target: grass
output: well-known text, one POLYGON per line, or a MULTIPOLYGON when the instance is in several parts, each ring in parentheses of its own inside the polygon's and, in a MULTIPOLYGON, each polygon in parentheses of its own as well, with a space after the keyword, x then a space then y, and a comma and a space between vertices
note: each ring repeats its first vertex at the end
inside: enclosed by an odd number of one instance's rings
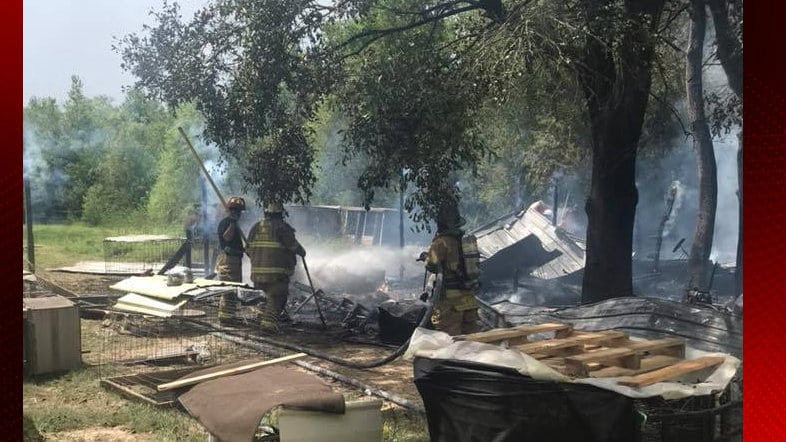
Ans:
POLYGON ((430 438, 426 430, 427 426, 427 422, 425 416, 419 413, 396 407, 383 410, 383 440, 391 442, 429 442, 430 438))
POLYGON ((121 427, 133 434, 148 434, 150 440, 161 441, 205 441, 207 434, 197 423, 186 415, 176 410, 164 410, 155 408, 147 404, 127 401, 103 389, 99 384, 99 376, 95 368, 88 367, 59 376, 51 377, 24 383, 23 388, 23 414, 34 423, 35 428, 48 440, 57 440, 58 433, 102 427, 107 428, 121 427))
MULTIPOLYGON (((130 401, 100 387, 98 367, 88 365, 83 369, 56 376, 28 380, 23 383, 23 424, 25 442, 56 441, 94 441, 101 440, 134 441, 205 441, 208 434, 194 419, 174 409, 160 409, 141 402, 130 401)), ((62 225, 42 225, 34 225, 34 233, 37 268, 43 269, 67 265, 86 260, 103 260, 103 239, 110 236, 151 233, 143 228, 93 227, 82 224, 62 225)), ((383 440, 393 442, 417 442, 428 441, 425 416, 395 407, 383 409, 383 440)), ((83 361, 92 362, 103 341, 88 331, 86 321, 82 321, 82 349, 91 352, 83 356, 83 361)), ((174 227, 154 233, 178 234, 174 227)), ((340 249, 348 245, 338 240, 330 246, 340 249)))
MULTIPOLYGON (((35 244, 35 258, 37 268, 48 268, 74 264, 79 261, 104 259, 103 241, 106 237, 136 234, 148 234, 152 232, 142 227, 95 227, 77 223, 68 225, 58 224, 39 224, 33 226, 33 236, 35 244)), ((176 229, 169 227, 154 233, 170 234, 175 233, 176 229)), ((23 246, 27 248, 26 237, 26 231, 23 226, 23 246)))

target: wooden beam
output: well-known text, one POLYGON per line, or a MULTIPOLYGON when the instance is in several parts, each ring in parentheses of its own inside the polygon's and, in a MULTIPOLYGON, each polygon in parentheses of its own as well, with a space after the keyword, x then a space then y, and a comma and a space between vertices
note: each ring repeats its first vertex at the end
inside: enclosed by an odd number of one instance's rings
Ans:
POLYGON ((265 366, 286 362, 305 357, 308 354, 302 353, 295 354, 277 358, 272 360, 264 361, 248 364, 242 366, 193 377, 157 385, 157 391, 165 391, 173 389, 196 384, 205 381, 215 379, 220 377, 240 374, 252 371, 265 366))
POLYGON ((651 371, 671 365, 679 362, 683 359, 670 356, 662 355, 655 355, 641 358, 639 369, 635 369, 620 367, 606 367, 595 370, 590 370, 589 376, 596 378, 604 378, 628 376, 633 376, 651 371))
POLYGON ((624 345, 624 347, 641 352, 645 352, 649 354, 656 355, 654 354, 671 356, 680 358, 684 358, 685 352, 685 344, 684 340, 677 338, 663 338, 663 339, 639 341, 632 341, 624 345))
POLYGON ((619 331, 604 331, 602 332, 575 332, 574 335, 567 338, 557 339, 552 339, 533 342, 516 346, 517 349, 528 354, 539 354, 548 355, 555 354, 555 351, 572 347, 582 346, 586 344, 596 344, 613 342, 623 339, 627 339, 627 334, 619 331))
POLYGON ((624 379, 618 382, 621 385, 639 388, 651 385, 656 383, 674 379, 703 369, 719 365, 724 361, 724 357, 714 356, 706 356, 696 359, 682 361, 670 366, 646 373, 624 379))
POLYGON ((526 343, 526 336, 534 334, 554 331, 558 337, 564 337, 572 331, 572 326, 567 324, 555 323, 548 323, 536 325, 523 325, 511 328, 499 329, 495 329, 483 332, 466 335, 455 336, 454 340, 467 340, 488 343, 506 340, 513 338, 523 338, 526 343))
POLYGON ((599 363, 606 365, 620 366, 626 368, 636 369, 640 368, 640 354, 632 350, 625 348, 611 348, 603 350, 571 356, 565 357, 566 366, 567 370, 575 376, 579 376, 586 377, 591 370, 588 364, 593 363, 599 363))

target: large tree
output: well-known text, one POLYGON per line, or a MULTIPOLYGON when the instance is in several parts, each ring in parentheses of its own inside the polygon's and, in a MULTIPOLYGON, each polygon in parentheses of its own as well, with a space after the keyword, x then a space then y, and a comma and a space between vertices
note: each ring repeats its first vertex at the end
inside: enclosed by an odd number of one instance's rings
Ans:
POLYGON ((174 107, 192 102, 205 118, 204 136, 206 141, 215 143, 225 158, 231 158, 242 164, 246 183, 260 201, 267 200, 306 202, 315 178, 311 166, 315 152, 307 141, 310 134, 306 122, 313 117, 317 102, 315 88, 330 80, 330 72, 322 69, 318 60, 312 58, 310 48, 318 37, 312 25, 321 16, 303 10, 310 2, 299 0, 219 0, 203 8, 188 22, 183 21, 177 5, 165 2, 162 10, 153 14, 157 23, 142 36, 127 35, 116 46, 123 56, 123 67, 135 74, 144 90, 174 107))
MULTIPOLYGON (((519 76, 495 75, 496 66, 504 66, 510 60, 527 61, 534 54, 544 54, 574 73, 583 92, 591 135, 592 179, 586 206, 589 221, 582 301, 590 302, 632 294, 631 258, 633 223, 637 199, 634 162, 650 93, 652 63, 665 0, 590 0, 550 2, 482 0, 460 0, 421 2, 402 0, 348 0, 328 4, 313 0, 219 0, 197 13, 189 23, 181 22, 176 8, 167 6, 145 36, 128 35, 121 46, 126 67, 136 74, 141 85, 173 104, 194 99, 208 122, 205 135, 227 153, 247 157, 263 139, 272 147, 249 158, 269 162, 285 157, 296 169, 310 171, 312 155, 304 142, 303 126, 322 97, 337 90, 347 63, 363 63, 366 51, 381 40, 413 31, 432 30, 438 34, 460 16, 472 25, 455 30, 451 41, 433 49, 439 57, 445 48, 457 48, 437 72, 418 69, 409 90, 404 83, 394 83, 393 92, 405 94, 396 101, 372 101, 386 92, 379 84, 388 78, 407 79, 405 71, 416 68, 409 60, 431 61, 415 56, 430 47, 416 37, 410 46, 399 46, 372 66, 387 69, 357 82, 360 107, 380 113, 351 112, 354 125, 369 134, 363 142, 372 143, 372 136, 399 131, 405 136, 428 139, 442 133, 440 127, 422 123, 454 115, 418 115, 417 97, 410 93, 429 85, 441 94, 427 93, 423 109, 433 113, 438 104, 456 106, 442 91, 461 94, 471 81, 456 81, 456 76, 466 75, 469 59, 461 57, 478 44, 495 40, 498 31, 518 35, 484 77, 493 79, 480 87, 502 87, 509 81, 527 81, 519 76), (339 21, 357 27, 341 44, 326 37, 339 21), (404 113, 387 105, 406 100, 414 101, 404 113), (375 21, 380 10, 393 17, 388 23, 375 21), (529 32, 542 27, 546 32, 529 32), (557 15, 542 14, 553 10, 557 15)), ((379 161, 401 166, 394 144, 382 137, 380 146, 355 142, 379 161)), ((444 157, 426 150, 426 158, 460 169, 464 160, 473 161, 473 152, 460 150, 444 157)), ((249 168, 249 179, 263 194, 275 183, 264 183, 272 167, 249 168)), ((311 181, 307 175, 288 188, 286 196, 307 196, 311 181)), ((389 183, 388 176, 370 176, 364 182, 369 188, 389 183)), ((437 183, 434 176, 420 176, 417 172, 406 179, 422 181, 427 187, 437 183)), ((466 116, 461 99, 459 121, 466 116)), ((432 191, 453 191, 434 185, 432 191)))
MULTIPOLYGON (((718 125, 728 128, 733 125, 727 122, 738 123, 742 128, 741 109, 743 97, 743 77, 742 0, 708 0, 715 31, 717 49, 716 54, 726 74, 729 87, 734 95, 734 99, 728 100, 724 111, 719 112, 720 120, 727 123, 718 125)), ((738 198, 739 203, 738 220, 738 237, 735 278, 736 292, 741 295, 742 289, 743 257, 742 252, 743 236, 743 203, 742 186, 743 146, 742 129, 738 135, 739 148, 737 154, 738 198)))
POLYGON ((690 24, 686 62, 686 91, 688 110, 693 146, 697 156, 697 174, 699 185, 698 217, 689 260, 689 269, 692 286, 704 290, 708 290, 709 260, 713 241, 718 191, 716 159, 708 122, 705 113, 705 100, 703 84, 704 51, 706 28, 706 9, 704 0, 690 0, 690 24))

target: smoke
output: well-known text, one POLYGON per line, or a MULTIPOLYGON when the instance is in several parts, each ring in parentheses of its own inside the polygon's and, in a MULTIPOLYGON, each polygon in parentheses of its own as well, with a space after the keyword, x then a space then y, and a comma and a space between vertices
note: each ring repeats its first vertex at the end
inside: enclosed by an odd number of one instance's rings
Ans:
MULTIPOLYGON (((677 190, 672 210, 663 232, 663 240, 660 255, 661 259, 675 259, 686 258, 681 248, 672 253, 673 248, 684 237, 683 248, 688 252, 694 235, 698 211, 698 201, 699 195, 696 165, 696 156, 690 139, 674 140, 679 144, 662 159, 645 159, 639 162, 639 203, 637 207, 634 246, 639 257, 652 257, 655 251, 656 237, 658 226, 664 215, 666 196, 671 185, 675 185, 677 190)), ((717 167, 718 189, 718 201, 711 259, 723 263, 735 262, 736 255, 738 227, 737 168, 736 160, 737 150, 736 131, 732 129, 732 133, 722 138, 713 140, 717 167)))
POLYGON ((42 150, 42 145, 35 133, 28 124, 24 122, 23 133, 23 179, 30 183, 30 197, 33 215, 36 220, 47 219, 53 215, 53 210, 59 206, 58 199, 62 198, 64 191, 69 181, 69 177, 62 169, 52 167, 43 159, 42 150))

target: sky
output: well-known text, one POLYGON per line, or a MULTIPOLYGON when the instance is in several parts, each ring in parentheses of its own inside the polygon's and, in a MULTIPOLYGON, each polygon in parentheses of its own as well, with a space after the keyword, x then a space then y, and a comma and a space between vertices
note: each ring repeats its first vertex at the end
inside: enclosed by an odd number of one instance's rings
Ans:
MULTIPOLYGON (((70 86, 71 75, 77 75, 82 79, 86 96, 107 95, 119 103, 123 96, 122 87, 133 83, 134 77, 120 69, 121 57, 112 50, 113 38, 140 31, 145 23, 152 24, 148 13, 151 8, 160 10, 164 0, 24 0, 23 5, 23 96, 25 105, 31 97, 54 97, 60 100, 64 99, 70 86)), ((178 0, 183 16, 189 18, 199 6, 206 4, 208 0, 178 0)))

